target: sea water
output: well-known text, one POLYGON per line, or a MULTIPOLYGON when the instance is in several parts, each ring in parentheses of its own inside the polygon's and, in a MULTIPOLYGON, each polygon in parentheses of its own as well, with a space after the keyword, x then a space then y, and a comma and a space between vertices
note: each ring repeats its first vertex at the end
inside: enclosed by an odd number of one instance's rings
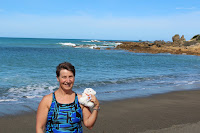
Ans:
POLYGON ((114 50, 115 46, 120 44, 120 41, 80 39, 49 39, 27 38, 0 38, 0 114, 2 115, 33 111, 37 110, 38 105, 43 96, 53 92, 59 87, 56 77, 56 67, 58 64, 66 61, 71 63, 75 66, 76 72, 75 83, 73 89, 77 93, 81 94, 85 88, 93 88, 97 93, 97 98, 102 101, 108 101, 128 98, 149 96, 149 95, 174 91, 195 89, 199 89, 200 81, 200 57, 191 55, 174 55, 166 53, 160 54, 135 53, 122 50, 114 50), (98 47, 102 48, 100 50, 94 49, 98 47), (106 48, 110 48, 112 50, 106 50, 106 48))

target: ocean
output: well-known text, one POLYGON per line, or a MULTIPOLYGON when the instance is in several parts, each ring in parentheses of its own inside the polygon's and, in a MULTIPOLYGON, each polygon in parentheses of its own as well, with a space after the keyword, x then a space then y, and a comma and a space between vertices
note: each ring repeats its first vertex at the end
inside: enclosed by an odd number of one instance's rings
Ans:
POLYGON ((114 50, 115 47, 120 44, 120 40, 102 40, 80 39, 57 39, 23 38, 9 38, 1 37, 0 40, 0 116, 27 112, 36 111, 39 103, 43 96, 53 92, 59 87, 56 77, 56 67, 58 64, 66 61, 71 63, 75 66, 76 72, 75 83, 73 89, 77 93, 81 94, 85 88, 93 88, 97 93, 97 98, 102 101, 106 101, 115 100, 138 97, 146 97, 154 94, 165 93, 172 91, 176 91, 196 89, 200 89, 200 57, 192 55, 174 55, 167 53, 159 54, 137 53, 130 52, 123 50, 114 50), (95 49, 99 46, 100 50, 95 49), (110 47, 110 50, 105 49, 110 47))

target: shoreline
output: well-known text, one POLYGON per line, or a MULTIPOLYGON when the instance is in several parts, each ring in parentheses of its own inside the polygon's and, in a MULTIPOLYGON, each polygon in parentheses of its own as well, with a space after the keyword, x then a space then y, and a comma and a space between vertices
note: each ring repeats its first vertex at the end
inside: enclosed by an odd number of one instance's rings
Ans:
MULTIPOLYGON (((109 133, 113 132, 118 133, 136 133, 141 132, 150 133, 162 131, 162 132, 166 131, 173 131, 179 133, 178 130, 190 130, 186 132, 193 132, 195 131, 190 127, 195 125, 198 127, 194 129, 200 132, 200 114, 199 112, 200 108, 199 104, 200 98, 200 90, 186 90, 182 91, 177 91, 161 94, 155 94, 148 97, 132 98, 121 100, 114 101, 102 102, 101 107, 97 121, 93 129, 88 131, 83 125, 84 132, 99 133, 109 133)), ((4 127, 0 129, 0 132, 6 132, 13 133, 11 132, 19 133, 28 132, 30 133, 35 132, 35 123, 36 111, 32 112, 13 116, 12 115, 0 117, 0 124, 4 127)))

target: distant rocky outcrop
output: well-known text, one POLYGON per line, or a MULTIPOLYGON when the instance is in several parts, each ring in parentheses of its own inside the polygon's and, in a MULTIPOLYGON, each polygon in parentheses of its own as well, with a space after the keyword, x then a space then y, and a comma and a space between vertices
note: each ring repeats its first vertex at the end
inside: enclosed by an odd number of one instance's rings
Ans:
POLYGON ((172 37, 172 42, 166 42, 162 40, 157 40, 153 42, 146 41, 144 42, 120 42, 123 43, 119 45, 115 48, 118 49, 122 49, 127 50, 138 53, 163 53, 180 54, 196 55, 200 55, 200 34, 194 36, 191 40, 187 41, 186 40, 183 34, 180 38, 179 34, 177 34, 172 37))
POLYGON ((187 40, 183 37, 185 36, 183 34, 180 39, 181 41, 185 42, 187 40))
POLYGON ((175 46, 182 46, 186 40, 185 41, 184 35, 180 36, 182 37, 180 38, 179 34, 174 35, 172 38, 174 47, 175 46))

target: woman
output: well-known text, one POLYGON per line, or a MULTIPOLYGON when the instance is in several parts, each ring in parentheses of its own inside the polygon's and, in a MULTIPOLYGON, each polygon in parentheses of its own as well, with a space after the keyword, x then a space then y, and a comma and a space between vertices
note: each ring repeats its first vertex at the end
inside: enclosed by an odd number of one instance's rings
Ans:
POLYGON ((94 102, 94 107, 92 113, 89 108, 79 104, 78 99, 80 99, 81 95, 75 93, 72 89, 75 79, 75 69, 73 65, 67 62, 66 62, 59 64, 56 71, 57 79, 59 83, 59 87, 55 92, 48 95, 44 96, 40 103, 38 107, 37 113, 36 128, 36 133, 44 133, 44 131, 47 133, 82 133, 83 131, 81 123, 81 120, 87 128, 92 129, 93 125, 94 125, 97 118, 99 106, 99 102, 95 96, 93 94, 91 97, 91 101, 94 102))

